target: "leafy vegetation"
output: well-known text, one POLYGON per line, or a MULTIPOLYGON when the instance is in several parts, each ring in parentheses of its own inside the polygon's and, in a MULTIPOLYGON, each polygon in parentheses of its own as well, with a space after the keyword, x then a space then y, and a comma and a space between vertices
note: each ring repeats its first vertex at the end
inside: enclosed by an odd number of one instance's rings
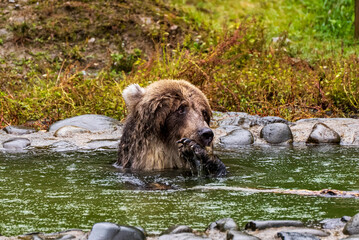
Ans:
POLYGON ((0 56, 0 125, 25 124, 45 128, 51 123, 57 120, 85 113, 97 113, 121 119, 126 115, 121 93, 128 84, 135 82, 145 86, 156 80, 167 78, 184 78, 199 86, 207 95, 214 110, 224 111, 244 111, 252 114, 281 116, 289 120, 312 117, 356 116, 359 105, 359 68, 357 52, 357 43, 353 38, 353 2, 349 0, 330 1, 326 0, 303 1, 295 0, 264 1, 250 0, 245 1, 229 0, 192 1, 188 0, 146 1, 131 0, 123 1, 30 1, 19 9, 8 3, 0 3, 0 10, 5 17, 0 19, 0 36, 2 48, 7 49, 0 56))

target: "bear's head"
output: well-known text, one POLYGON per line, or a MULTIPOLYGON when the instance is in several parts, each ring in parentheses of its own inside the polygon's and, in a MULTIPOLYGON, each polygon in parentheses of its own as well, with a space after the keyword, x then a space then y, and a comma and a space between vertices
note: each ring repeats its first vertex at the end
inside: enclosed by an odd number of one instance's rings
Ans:
POLYGON ((123 92, 123 96, 128 109, 128 119, 125 125, 131 125, 130 127, 134 133, 144 135, 137 138, 143 138, 142 144, 149 144, 144 140, 155 137, 170 147, 177 147, 177 141, 183 138, 188 138, 195 141, 202 146, 209 146, 213 139, 213 133, 209 126, 210 120, 212 113, 207 99, 201 91, 189 82, 182 80, 161 80, 151 84, 145 88, 141 88, 138 84, 133 84, 127 87, 123 92))
POLYGON ((209 126, 210 119, 212 114, 208 101, 204 94, 197 88, 188 82, 183 80, 161 80, 151 84, 145 88, 141 88, 139 85, 135 84, 130 85, 122 92, 128 109, 128 115, 125 122, 119 148, 117 164, 122 167, 140 170, 162 169, 175 168, 189 168, 189 162, 182 158, 179 152, 177 141, 183 138, 187 138, 192 140, 202 147, 208 146, 212 143, 213 137, 213 133, 209 126))

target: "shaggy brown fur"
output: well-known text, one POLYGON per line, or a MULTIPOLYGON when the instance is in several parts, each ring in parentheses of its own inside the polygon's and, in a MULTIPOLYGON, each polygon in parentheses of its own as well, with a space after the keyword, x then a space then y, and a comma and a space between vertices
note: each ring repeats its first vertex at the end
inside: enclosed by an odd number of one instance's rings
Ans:
POLYGON ((183 168, 191 168, 191 163, 183 157, 178 147, 178 140, 185 138, 189 139, 199 147, 203 148, 211 144, 213 137, 213 133, 209 127, 210 118, 212 113, 207 99, 203 93, 193 85, 186 81, 182 80, 161 80, 153 83, 144 89, 136 84, 131 85, 124 90, 123 94, 128 110, 128 116, 125 122, 123 133, 119 147, 119 152, 117 164, 125 168, 130 168, 136 170, 170 169, 183 168))

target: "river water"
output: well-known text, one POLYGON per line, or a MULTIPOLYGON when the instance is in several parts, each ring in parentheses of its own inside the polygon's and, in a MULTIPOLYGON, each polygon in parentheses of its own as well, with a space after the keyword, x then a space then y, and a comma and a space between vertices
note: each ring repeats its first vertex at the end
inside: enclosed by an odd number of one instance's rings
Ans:
POLYGON ((126 173, 112 165, 117 155, 115 151, 90 152, 29 152, 18 154, 0 153, 0 234, 9 236, 38 231, 47 233, 75 228, 89 231, 94 223, 105 221, 126 225, 140 226, 146 229, 148 233, 158 233, 174 224, 184 224, 198 230, 204 230, 210 222, 227 217, 232 217, 241 227, 250 220, 288 219, 310 221, 341 217, 345 215, 352 216, 359 212, 359 198, 341 198, 269 193, 234 190, 230 187, 269 189, 307 189, 311 190, 334 189, 349 191, 359 190, 359 148, 349 147, 329 146, 292 148, 291 147, 252 147, 240 149, 235 152, 220 152, 219 156, 229 168, 229 177, 217 179, 208 179, 201 177, 192 177, 186 172, 179 171, 142 173, 126 173), (145 188, 153 183, 170 186, 169 190, 149 190, 145 188))

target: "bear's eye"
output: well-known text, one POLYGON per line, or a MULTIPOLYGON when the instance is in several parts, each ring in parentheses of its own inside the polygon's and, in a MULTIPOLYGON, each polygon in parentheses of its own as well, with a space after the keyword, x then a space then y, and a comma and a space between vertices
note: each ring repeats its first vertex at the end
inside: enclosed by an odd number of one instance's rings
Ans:
POLYGON ((205 121, 205 123, 206 121, 209 126, 210 121, 210 117, 208 113, 206 112, 208 111, 203 110, 202 113, 203 117, 205 121))
POLYGON ((179 114, 185 114, 186 112, 186 107, 187 109, 186 105, 182 104, 177 110, 176 112, 179 114))

